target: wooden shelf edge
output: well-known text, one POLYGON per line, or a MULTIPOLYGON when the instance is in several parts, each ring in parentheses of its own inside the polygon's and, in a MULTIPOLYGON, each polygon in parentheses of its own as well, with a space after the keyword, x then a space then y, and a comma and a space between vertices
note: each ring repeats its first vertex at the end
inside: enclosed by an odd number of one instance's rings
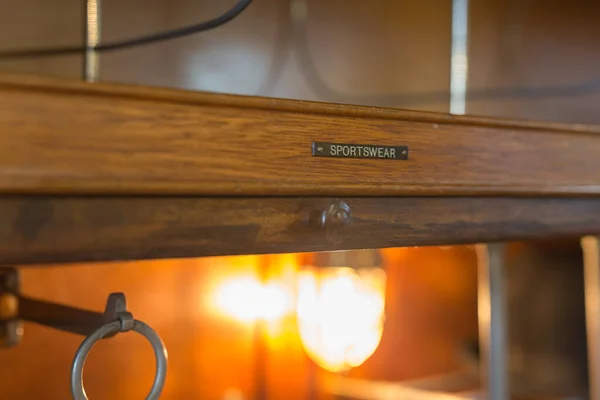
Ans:
POLYGON ((104 96, 125 97, 141 100, 166 102, 176 104, 238 108, 317 114, 346 117, 371 118, 443 124, 458 124, 468 126, 478 126, 514 129, 527 129, 535 131, 550 131, 593 134, 600 134, 600 125, 580 124, 568 124, 559 122, 509 119, 477 116, 459 116, 450 114, 422 111, 346 104, 278 98, 227 94, 212 92, 193 91, 173 88, 153 87, 120 83, 104 82, 88 82, 61 77, 43 76, 5 72, 0 72, 0 90, 25 90, 104 96))
POLYGON ((357 106, 189 92, 173 90, 0 74, 0 194, 257 196, 600 196, 600 127, 496 120, 357 106), (312 156, 313 142, 341 143, 356 146, 407 146, 407 160, 319 157, 312 156))
POLYGON ((5 265, 213 256, 222 255, 305 252, 391 247, 463 244, 486 242, 580 236, 600 233, 600 199, 540 198, 347 198, 343 200, 351 210, 353 223, 334 237, 329 232, 314 225, 310 216, 323 211, 338 198, 221 198, 159 197, 71 197, 14 196, 0 199, 0 262, 5 265))

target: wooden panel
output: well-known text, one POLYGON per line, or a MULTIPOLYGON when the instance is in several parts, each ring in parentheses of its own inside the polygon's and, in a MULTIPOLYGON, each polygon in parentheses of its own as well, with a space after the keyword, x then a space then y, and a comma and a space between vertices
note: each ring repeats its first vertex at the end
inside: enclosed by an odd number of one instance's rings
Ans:
MULTIPOLYGON (((58 0, 50 2, 42 0, 3 0, 1 5, 4 12, 0 13, 0 52, 21 49, 83 45, 84 35, 84 23, 85 1, 77 0, 58 0)), ((82 78, 83 70, 83 51, 81 54, 53 57, 43 57, 23 59, 0 59, 0 69, 6 71, 34 73, 74 78, 82 78)))
POLYGON ((334 236, 311 224, 311 214, 327 208, 335 200, 326 198, 276 198, 272 199, 250 198, 209 199, 195 198, 119 198, 115 197, 95 198, 73 197, 69 198, 16 197, 0 199, 0 264, 44 263, 122 259, 144 259, 263 253, 276 253, 441 244, 454 244, 501 240, 600 233, 600 200, 593 199, 469 198, 352 198, 345 201, 352 211, 353 225, 334 236))
POLYGON ((486 0, 470 2, 469 69, 469 91, 467 113, 500 117, 543 119, 567 122, 600 123, 600 115, 597 111, 600 104, 598 69, 600 54, 596 49, 600 34, 600 2, 593 0, 486 0), (485 96, 485 92, 497 92, 497 97, 485 96))
POLYGON ((379 195, 600 194, 600 127, 554 124, 524 123, 352 106, 208 94, 123 86, 4 76, 0 81, 0 193, 66 193, 246 195, 379 195), (311 156, 311 141, 409 146, 409 161, 316 158, 311 156))

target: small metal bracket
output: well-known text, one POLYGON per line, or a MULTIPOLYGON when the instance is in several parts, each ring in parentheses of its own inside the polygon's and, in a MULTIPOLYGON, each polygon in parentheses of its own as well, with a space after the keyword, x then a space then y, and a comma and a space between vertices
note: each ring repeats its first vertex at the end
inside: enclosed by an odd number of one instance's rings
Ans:
POLYGON ((20 285, 19 273, 15 268, 5 267, 0 269, 0 347, 8 348, 16 345, 20 343, 23 335, 23 326, 22 321, 18 318, 19 308, 19 300, 18 296, 20 285))
POLYGON ((20 287, 18 271, 14 268, 0 267, 0 332, 1 346, 10 347, 19 343, 23 334, 22 321, 29 321, 57 329, 86 336, 76 353, 71 370, 71 391, 74 399, 81 400, 88 400, 83 385, 83 368, 88 354, 98 340, 111 337, 120 332, 135 331, 147 338, 150 342, 154 351, 157 365, 155 379, 147 399, 158 399, 162 391, 165 382, 167 369, 167 351, 161 339, 153 329, 142 321, 135 320, 133 316, 127 309, 125 293, 111 293, 108 298, 104 312, 100 313, 23 296, 19 292, 20 287))
POLYGON ((119 320, 120 324, 120 331, 124 332, 132 330, 134 326, 134 319, 132 314, 127 311, 126 296, 122 293, 111 293, 108 298, 104 314, 104 318, 106 323, 119 320))

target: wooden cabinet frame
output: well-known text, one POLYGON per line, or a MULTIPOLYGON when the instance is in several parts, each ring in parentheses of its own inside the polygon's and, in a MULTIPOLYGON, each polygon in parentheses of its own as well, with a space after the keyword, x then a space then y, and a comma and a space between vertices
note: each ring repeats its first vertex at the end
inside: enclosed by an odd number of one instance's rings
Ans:
MULTIPOLYGON (((0 75, 0 262, 7 265, 242 254, 318 251, 364 248, 494 242, 563 236, 578 237, 600 234, 600 127, 488 119, 366 107, 200 93, 11 75, 0 75), (408 146, 408 160, 381 160, 314 157, 311 153, 312 142, 408 146), (350 212, 332 236, 318 216, 341 201, 350 212)), ((505 399, 506 391, 502 305, 492 300, 502 296, 501 287, 490 283, 491 276, 499 276, 501 246, 479 246, 481 287, 491 290, 480 299, 480 310, 491 310, 492 320, 482 324, 491 355, 486 364, 490 399, 505 399)), ((588 299, 588 340, 595 355, 600 342, 598 318, 593 312, 598 274, 597 240, 586 239, 586 295, 588 299)), ((600 399, 598 365, 591 360, 592 399, 600 399)))
POLYGON ((481 242, 561 236, 580 236, 600 233, 600 127, 498 120, 354 106, 201 93, 3 74, 0 80, 0 259, 4 263, 30 263, 334 250, 356 248, 481 242), (409 160, 380 160, 312 157, 311 146, 314 141, 360 144, 409 146, 409 160), (344 201, 352 210, 352 223, 333 241, 309 217, 336 201, 344 201))

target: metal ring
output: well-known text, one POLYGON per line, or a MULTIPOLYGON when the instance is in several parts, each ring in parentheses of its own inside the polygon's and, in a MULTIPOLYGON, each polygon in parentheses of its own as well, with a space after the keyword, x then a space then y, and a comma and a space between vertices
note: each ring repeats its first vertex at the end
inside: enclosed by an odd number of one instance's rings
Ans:
MULTIPOLYGON (((71 392, 75 400, 88 400, 83 384, 83 368, 89 353, 96 342, 108 335, 120 332, 121 326, 121 321, 113 321, 102 326, 88 336, 82 343, 76 352, 74 360, 71 369, 71 392)), ((167 352, 163 342, 156 332, 149 326, 143 322, 135 319, 133 330, 144 336, 151 344, 155 354, 156 364, 156 375, 150 392, 145 400, 157 400, 161 393, 165 382, 167 369, 167 352)))

